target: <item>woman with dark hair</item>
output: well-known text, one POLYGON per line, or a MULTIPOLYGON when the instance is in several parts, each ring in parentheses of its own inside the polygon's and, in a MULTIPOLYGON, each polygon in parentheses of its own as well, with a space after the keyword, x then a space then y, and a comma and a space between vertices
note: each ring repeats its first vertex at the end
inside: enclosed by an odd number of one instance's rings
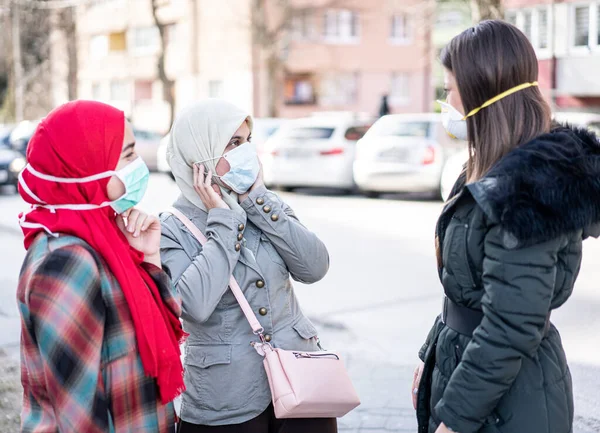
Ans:
POLYGON ((551 311, 563 305, 571 294, 581 263, 583 238, 600 235, 600 142, 587 131, 552 124, 550 109, 537 86, 538 66, 535 52, 525 35, 512 25, 499 21, 485 21, 455 37, 442 52, 447 99, 443 105, 443 122, 449 134, 469 142, 469 159, 439 219, 436 231, 436 244, 439 275, 445 291, 444 307, 419 354, 423 362, 415 371, 412 393, 421 433, 443 433, 451 431, 463 433, 568 433, 572 431, 573 415, 572 383, 559 333, 550 321, 551 311))

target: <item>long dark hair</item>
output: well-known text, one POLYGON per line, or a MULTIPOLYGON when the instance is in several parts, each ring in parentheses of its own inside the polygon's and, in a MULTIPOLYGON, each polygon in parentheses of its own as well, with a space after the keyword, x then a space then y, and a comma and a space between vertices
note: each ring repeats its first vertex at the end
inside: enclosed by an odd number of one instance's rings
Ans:
MULTIPOLYGON (((441 61, 444 67, 454 75, 466 114, 499 94, 521 84, 538 81, 538 64, 534 49, 525 35, 514 26, 502 21, 493 20, 482 22, 458 35, 442 50, 441 61)), ((467 181, 472 182, 481 178, 491 169, 493 165, 511 150, 550 130, 551 122, 551 111, 537 86, 516 92, 485 108, 467 119, 469 148, 469 160, 467 164, 467 181)))

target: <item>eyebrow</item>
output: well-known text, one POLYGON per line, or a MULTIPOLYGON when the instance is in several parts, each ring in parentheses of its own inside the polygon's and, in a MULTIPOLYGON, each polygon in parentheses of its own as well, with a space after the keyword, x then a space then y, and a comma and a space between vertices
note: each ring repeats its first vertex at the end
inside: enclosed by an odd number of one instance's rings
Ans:
POLYGON ((122 154, 124 154, 129 151, 133 149, 136 143, 135 142, 131 142, 124 147, 122 151, 122 154))
MULTIPOLYGON (((241 140, 245 137, 237 135, 239 136, 233 136, 230 141, 230 142, 237 139, 241 140)), ((247 140, 250 136, 251 138, 251 132, 246 139, 247 140)))

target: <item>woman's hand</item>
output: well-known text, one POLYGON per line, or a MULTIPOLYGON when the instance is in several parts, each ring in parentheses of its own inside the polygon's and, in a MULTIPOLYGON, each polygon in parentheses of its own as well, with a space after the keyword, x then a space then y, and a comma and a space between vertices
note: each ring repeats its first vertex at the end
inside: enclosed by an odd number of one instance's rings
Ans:
POLYGON ((458 432, 454 432, 446 427, 444 423, 442 423, 438 428, 436 431, 436 433, 456 433, 458 432))
POLYGON ((416 368, 414 372, 412 385, 411 389, 411 393, 413 402, 414 409, 417 410, 417 405, 418 391, 421 380, 424 367, 424 363, 420 362, 416 368))
POLYGON ((260 168, 256 181, 246 193, 239 195, 239 203, 241 203, 247 199, 252 191, 264 185, 263 172, 263 167, 259 160, 260 168))
POLYGON ((199 196, 202 202, 208 211, 215 208, 229 209, 229 208, 222 198, 221 192, 218 185, 211 185, 212 175, 212 171, 209 170, 207 174, 204 165, 197 166, 199 165, 194 164, 193 169, 193 183, 195 191, 199 196))
POLYGON ((161 226, 159 220, 156 216, 150 215, 134 208, 132 208, 124 213, 116 216, 117 225, 126 238, 130 246, 144 254, 144 261, 161 268, 160 253, 161 226))

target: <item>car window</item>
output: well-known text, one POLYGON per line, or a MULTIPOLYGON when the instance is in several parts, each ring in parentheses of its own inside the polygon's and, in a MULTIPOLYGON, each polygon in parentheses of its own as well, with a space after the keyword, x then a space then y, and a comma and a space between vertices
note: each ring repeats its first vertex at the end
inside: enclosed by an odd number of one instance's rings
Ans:
POLYGON ((369 126, 358 126, 356 127, 352 127, 347 130, 345 134, 345 139, 351 141, 357 141, 361 139, 365 135, 369 128, 369 126))
POLYGON ((427 121, 403 121, 395 119, 393 118, 382 119, 374 124, 372 128, 368 132, 368 136, 389 136, 412 137, 426 137, 431 135, 433 122, 427 121))
POLYGON ((290 139, 304 139, 308 140, 313 139, 327 139, 331 138, 334 132, 335 128, 321 127, 295 127, 289 129, 286 131, 282 131, 281 138, 290 139))

